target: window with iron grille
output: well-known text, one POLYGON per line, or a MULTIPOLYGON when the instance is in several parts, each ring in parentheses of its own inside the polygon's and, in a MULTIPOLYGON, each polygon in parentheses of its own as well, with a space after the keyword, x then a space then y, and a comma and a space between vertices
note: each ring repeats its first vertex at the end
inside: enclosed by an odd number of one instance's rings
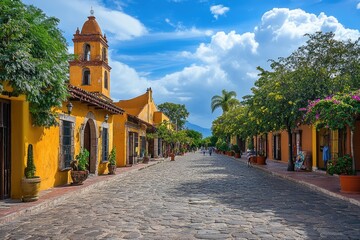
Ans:
POLYGON ((69 168, 70 164, 73 159, 73 145, 74 147, 73 138, 73 123, 69 121, 62 121, 61 134, 61 158, 62 164, 64 168, 69 168))
POLYGON ((103 128, 102 135, 102 161, 104 162, 108 161, 109 150, 107 149, 109 148, 108 145, 108 128, 103 128))

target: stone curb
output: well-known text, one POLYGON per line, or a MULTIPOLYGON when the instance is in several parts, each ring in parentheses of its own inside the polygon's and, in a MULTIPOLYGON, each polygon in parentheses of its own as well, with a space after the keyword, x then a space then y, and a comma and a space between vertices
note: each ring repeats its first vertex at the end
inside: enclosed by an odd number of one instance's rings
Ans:
POLYGON ((75 191, 71 191, 60 196, 54 197, 49 199, 45 201, 23 209, 0 218, 0 224, 3 224, 24 216, 37 213, 47 208, 56 206, 57 205, 73 196, 78 196, 82 194, 86 193, 95 188, 103 186, 114 180, 127 176, 133 172, 142 170, 161 163, 167 160, 164 159, 159 160, 155 160, 157 161, 153 164, 152 161, 147 165, 142 166, 136 169, 132 169, 126 172, 119 174, 115 175, 108 179, 99 181, 91 184, 85 187, 80 188, 75 191))
MULTIPOLYGON (((296 179, 291 178, 291 177, 274 172, 273 172, 270 170, 256 165, 252 165, 252 167, 254 167, 270 174, 274 176, 278 177, 295 182, 299 184, 303 185, 311 189, 336 198, 350 202, 352 204, 356 205, 360 207, 360 201, 335 193, 307 182, 296 179)), ((246 163, 244 160, 238 159, 231 157, 233 160, 246 164, 246 163)))

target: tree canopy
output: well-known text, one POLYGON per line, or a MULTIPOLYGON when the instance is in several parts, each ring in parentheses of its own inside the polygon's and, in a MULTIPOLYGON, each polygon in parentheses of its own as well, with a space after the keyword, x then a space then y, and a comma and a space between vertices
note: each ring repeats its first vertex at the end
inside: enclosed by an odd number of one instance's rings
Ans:
POLYGON ((33 6, 26 6, 19 0, 1 0, 0 5, 0 90, 4 93, 4 86, 7 84, 12 88, 12 92, 5 94, 17 95, 22 94, 26 95, 27 100, 30 104, 30 111, 34 125, 49 127, 57 124, 54 107, 60 107, 67 96, 67 89, 66 82, 68 78, 68 55, 66 42, 61 32, 57 27, 59 20, 55 18, 46 16, 41 10, 33 6))
POLYGON ((211 102, 211 108, 213 113, 217 108, 221 108, 223 112, 223 113, 229 111, 229 109, 238 105, 239 105, 239 101, 236 98, 236 92, 234 91, 226 91, 224 88, 222 91, 222 95, 216 95, 212 97, 211 102))
POLYGON ((169 117, 170 121, 174 124, 175 124, 175 128, 176 130, 180 130, 183 129, 187 118, 189 115, 189 113, 186 108, 184 104, 178 104, 167 102, 166 102, 157 106, 159 110, 169 117))

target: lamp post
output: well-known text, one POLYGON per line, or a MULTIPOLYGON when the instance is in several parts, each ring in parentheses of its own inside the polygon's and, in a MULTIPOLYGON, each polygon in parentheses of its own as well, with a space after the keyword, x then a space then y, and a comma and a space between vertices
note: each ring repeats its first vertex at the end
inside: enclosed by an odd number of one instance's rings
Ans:
POLYGON ((70 115, 72 111, 73 106, 71 102, 70 102, 66 105, 68 112, 69 116, 70 115))

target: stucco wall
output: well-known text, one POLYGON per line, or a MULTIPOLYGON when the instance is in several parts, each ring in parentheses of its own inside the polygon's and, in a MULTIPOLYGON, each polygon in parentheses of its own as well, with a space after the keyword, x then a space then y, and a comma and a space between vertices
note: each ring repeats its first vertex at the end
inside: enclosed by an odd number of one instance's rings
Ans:
MULTIPOLYGON (((71 182, 69 171, 60 171, 59 164, 59 154, 60 148, 59 144, 60 138, 60 131, 59 127, 52 127, 47 129, 42 127, 36 127, 32 126, 29 110, 29 106, 27 102, 23 101, 11 101, 11 117, 12 121, 11 136, 11 161, 12 165, 11 194, 11 198, 21 198, 21 179, 24 175, 24 170, 26 166, 27 158, 27 149, 29 144, 33 144, 34 160, 36 168, 36 175, 42 178, 40 190, 44 190, 52 187, 66 184, 71 182)), ((99 127, 104 121, 105 111, 95 109, 79 102, 73 102, 73 109, 71 116, 76 117, 74 132, 74 139, 75 155, 80 152, 81 144, 81 127, 86 121, 85 117, 90 110, 95 115, 97 143, 97 166, 98 174, 103 174, 107 173, 106 164, 100 163, 102 151, 102 140, 99 136, 99 127)), ((108 122, 109 126, 109 151, 111 151, 113 139, 112 119, 111 115, 108 122)), ((62 110, 59 110, 59 113, 65 112, 65 105, 62 110)))

